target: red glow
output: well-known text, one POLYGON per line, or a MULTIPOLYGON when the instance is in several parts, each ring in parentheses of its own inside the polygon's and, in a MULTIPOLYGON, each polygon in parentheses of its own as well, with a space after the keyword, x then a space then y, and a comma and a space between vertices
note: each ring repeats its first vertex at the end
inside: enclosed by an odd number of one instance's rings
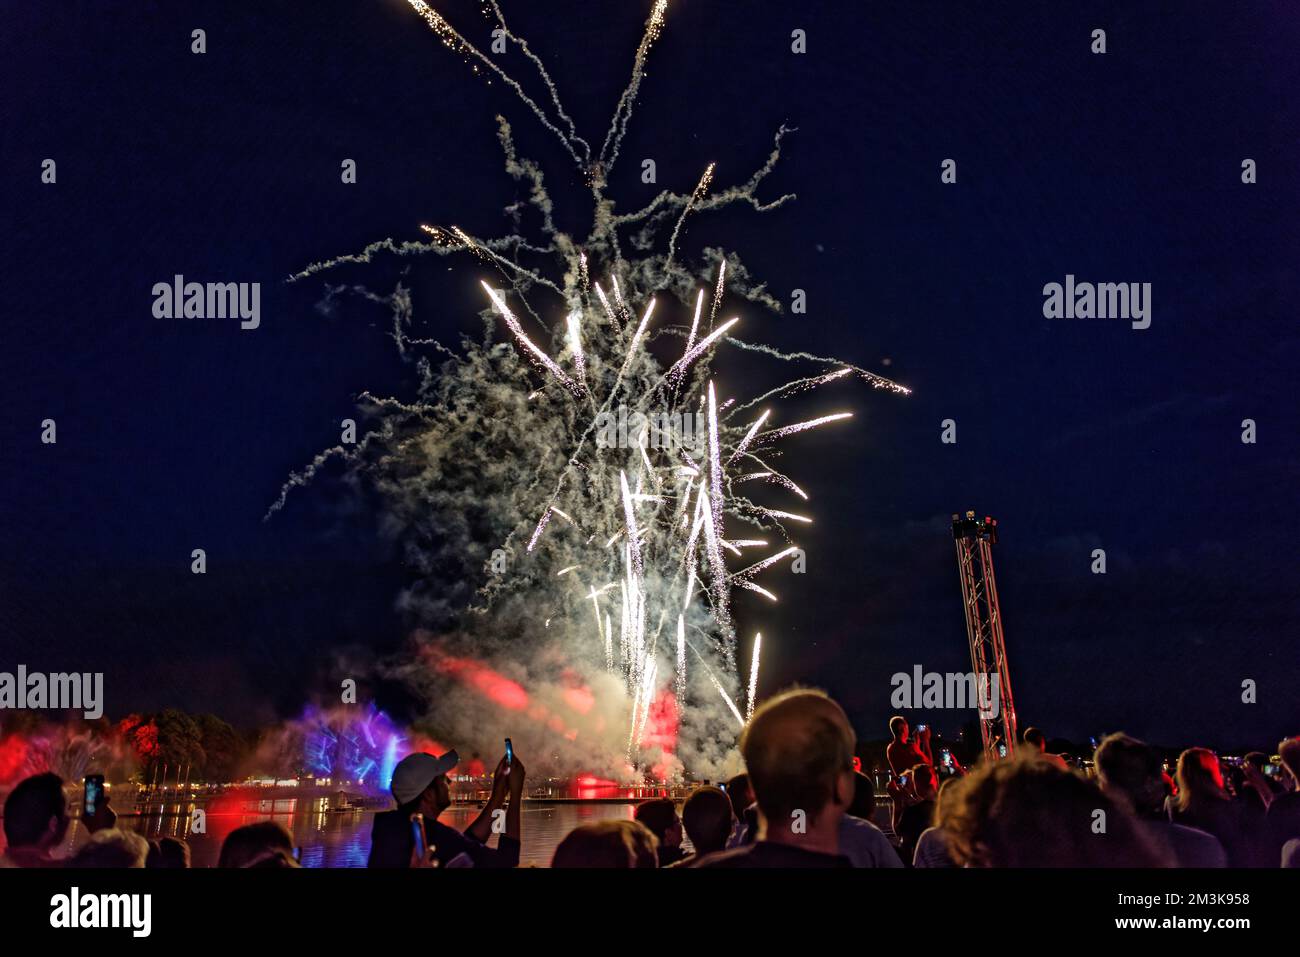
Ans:
POLYGON ((440 756, 451 749, 441 744, 426 736, 418 734, 414 736, 411 749, 412 753, 417 752, 427 753, 436 756, 440 756))
POLYGON ((16 779, 21 771, 25 768, 29 755, 29 748, 27 742, 17 735, 12 735, 0 742, 0 782, 8 782, 12 779, 16 779))
POLYGON ((679 722, 675 695, 670 687, 665 687, 651 703, 642 742, 643 747, 658 747, 670 755, 674 751, 679 722))
POLYGON ((499 705, 513 711, 521 711, 528 707, 529 696, 522 686, 486 665, 471 659, 451 656, 431 648, 426 654, 435 670, 456 679, 480 692, 499 705))
POLYGON ((611 780, 600 778, 592 774, 582 774, 575 779, 576 791, 576 797, 581 800, 590 800, 602 797, 610 797, 609 789, 617 788, 618 784, 611 780))
POLYGON ((585 687, 566 688, 563 694, 564 700, 569 707, 580 714, 585 715, 590 711, 594 704, 594 695, 585 687))

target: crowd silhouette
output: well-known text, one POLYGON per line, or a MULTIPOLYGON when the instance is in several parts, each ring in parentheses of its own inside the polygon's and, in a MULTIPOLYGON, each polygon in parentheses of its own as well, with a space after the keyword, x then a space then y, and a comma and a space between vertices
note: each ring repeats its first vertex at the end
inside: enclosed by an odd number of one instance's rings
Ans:
MULTIPOLYGON (((550 865, 556 868, 1300 867, 1300 736, 1281 741, 1276 769, 1260 751, 1232 763, 1199 746, 1183 751, 1171 776, 1158 749, 1123 733, 1101 740, 1086 771, 1048 750, 1044 733, 1031 727, 1013 758, 979 762, 968 771, 945 750, 937 767, 926 727, 913 731, 902 716, 890 720, 888 814, 878 815, 875 786, 855 765, 856 735, 842 707, 819 690, 793 689, 764 702, 746 725, 739 744, 746 770, 721 786, 699 786, 680 803, 664 796, 639 803, 631 820, 606 820, 579 825, 558 842, 550 865)), ((437 819, 452 803, 449 775, 460 759, 453 750, 442 755, 412 753, 398 763, 390 785, 395 807, 373 817, 369 866, 377 868, 517 868, 523 839, 520 815, 527 769, 515 752, 503 757, 494 773, 491 795, 474 821, 461 832, 437 819)), ((80 819, 89 836, 70 856, 58 856, 73 819, 62 778, 48 772, 23 779, 4 801, 5 848, 0 867, 188 869, 191 851, 183 839, 150 840, 118 825, 107 797, 80 819)), ((225 838, 217 865, 222 868, 298 868, 292 835, 277 821, 240 826, 225 838)))

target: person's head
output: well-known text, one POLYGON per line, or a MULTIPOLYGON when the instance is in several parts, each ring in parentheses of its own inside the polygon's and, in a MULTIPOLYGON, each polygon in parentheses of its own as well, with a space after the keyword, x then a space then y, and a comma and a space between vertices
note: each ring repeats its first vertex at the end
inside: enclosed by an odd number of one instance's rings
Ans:
POLYGON ((845 813, 862 819, 871 820, 875 812, 875 790, 873 780, 859 771, 854 771, 854 789, 853 798, 845 813))
POLYGON ((694 847, 697 855, 709 854, 724 849, 733 824, 732 805, 727 795, 720 789, 713 787, 702 787, 693 792, 684 802, 681 814, 682 824, 694 847))
POLYGON ((834 831, 854 796, 855 785, 852 767, 855 736, 843 709, 825 694, 816 690, 794 689, 767 700, 754 713, 741 736, 740 747, 760 811, 770 831, 774 828, 788 829, 797 812, 802 812, 809 830, 819 826, 827 832, 834 831))
POLYGON ((1121 796, 1140 815, 1147 815, 1159 809, 1167 795, 1163 772, 1163 762, 1158 752, 1143 742, 1122 733, 1115 733, 1104 738, 1096 750, 1094 757, 1098 779, 1103 791, 1112 796, 1121 796))
POLYGON ((1023 735, 1023 741, 1030 747, 1032 751, 1039 753, 1045 753, 1046 749, 1046 737, 1042 730, 1036 727, 1031 727, 1026 729, 1023 735))
POLYGON ((907 721, 902 715, 896 715, 889 720, 889 727, 891 734, 895 740, 905 743, 909 737, 909 726, 907 721))
POLYGON ((1281 868, 1293 869, 1300 868, 1300 838, 1292 838, 1284 843, 1281 854, 1281 868))
POLYGON ((678 816, 675 803, 670 798, 655 798, 641 802, 636 808, 634 814, 635 820, 646 826, 655 836, 661 846, 672 848, 680 847, 682 839, 682 822, 678 816))
POLYGON ((958 784, 961 779, 954 776, 945 779, 938 788, 932 824, 940 827, 944 826, 946 819, 953 811, 960 793, 958 784))
POLYGON ((1178 787, 1178 806, 1180 810, 1186 810, 1205 801, 1227 799, 1219 760, 1212 750, 1197 747, 1184 750, 1178 760, 1176 776, 1178 787))
POLYGON ((551 864, 552 868, 599 868, 644 869, 658 867, 657 840, 654 835, 646 826, 635 820, 605 820, 581 825, 569 833, 556 848, 551 864))
POLYGON ((267 851, 244 866, 250 869, 295 869, 300 867, 298 861, 288 852, 281 849, 273 849, 267 851))
POLYGON ((100 869, 144 868, 150 849, 148 841, 137 833, 116 828, 110 828, 95 832, 68 862, 70 868, 100 869))
POLYGON ((9 848, 47 851, 61 843, 66 835, 70 820, 62 779, 54 773, 43 773, 24 779, 9 794, 4 805, 3 829, 9 848))
POLYGON ((733 812, 738 819, 743 817, 745 810, 754 803, 754 797, 748 774, 741 773, 734 776, 727 782, 726 792, 732 805, 733 812))
POLYGON ((421 751, 406 756, 395 766, 390 786, 392 794, 399 808, 404 814, 421 813, 428 819, 436 819, 451 803, 450 786, 447 775, 458 763, 457 753, 453 749, 438 757, 421 751))
POLYGON ((1300 788, 1300 736, 1282 740, 1278 746, 1278 752, 1282 765, 1298 788, 1300 788))
POLYGON ((943 824, 950 837, 950 851, 956 864, 980 867, 1148 867, 1172 864, 1149 840, 1125 805, 1107 797, 1093 781, 1031 757, 983 763, 957 784, 950 806, 945 798, 941 813, 943 824), (1099 820, 1106 822, 1104 830, 1097 828, 1099 820))
POLYGON ((156 842, 151 842, 150 854, 147 866, 151 868, 162 869, 188 869, 191 865, 191 858, 190 847, 186 841, 172 837, 164 837, 156 842))
POLYGON ((926 763, 919 763, 910 770, 913 778, 915 792, 924 802, 937 799, 938 784, 937 775, 932 766, 926 763))
POLYGON ((292 857, 293 850, 292 834, 281 824, 273 821, 262 821, 237 828, 228 835, 222 846, 218 863, 218 868, 241 868, 250 866, 271 853, 281 851, 292 857))

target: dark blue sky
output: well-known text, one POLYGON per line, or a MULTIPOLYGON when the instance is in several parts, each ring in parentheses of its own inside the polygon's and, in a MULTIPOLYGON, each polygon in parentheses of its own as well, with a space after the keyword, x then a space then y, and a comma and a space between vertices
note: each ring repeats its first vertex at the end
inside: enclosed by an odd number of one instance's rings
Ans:
MULTIPOLYGON (((656 159, 660 185, 686 191, 712 160, 719 188, 749 177, 782 122, 796 128, 764 195, 797 192, 799 201, 773 213, 699 217, 685 236, 687 254, 713 244, 737 251, 780 299, 807 290, 807 316, 746 314, 750 337, 854 361, 912 386, 911 398, 839 391, 859 416, 851 427, 800 439, 797 477, 813 497, 808 575, 782 582, 779 612, 739 603, 766 636, 765 684, 819 683, 845 702, 864 737, 882 737, 893 671, 969 669, 948 514, 968 507, 999 517, 998 573, 1020 720, 1069 737, 1122 728, 1170 744, 1269 745, 1300 720, 1300 579, 1297 575, 1297 257, 1297 16, 1286 3, 1025 5, 936 3, 798 4, 675 0, 650 66, 611 192, 631 209, 653 194, 637 177, 642 156, 656 159), (1042 318, 1042 286, 1070 273, 1082 280, 1152 283, 1153 325, 1042 318), (958 160, 958 184, 940 184, 940 161, 958 160), (1259 704, 1240 703, 1241 679, 1258 681, 1259 704), (942 419, 957 420, 957 445, 939 443, 942 419), (807 30, 808 53, 790 53, 793 28, 807 30), (1258 422, 1258 443, 1240 442, 1242 418, 1258 422), (1107 54, 1088 50, 1095 27, 1107 30, 1107 54), (1089 572, 1096 547, 1107 550, 1108 574, 1089 572), (1245 157, 1258 162, 1258 184, 1240 182, 1245 157)), ((366 281, 385 292, 406 262, 285 285, 289 272, 384 237, 416 239, 421 221, 497 234, 518 187, 503 174, 492 115, 500 111, 574 204, 558 214, 573 229, 588 221, 574 174, 508 91, 475 78, 399 0, 376 2, 24 5, 3 31, 4 401, 0 496, 0 670, 105 670, 109 713, 174 704, 247 722, 297 710, 345 649, 360 655, 397 648, 406 628, 392 608, 404 574, 366 504, 327 482, 297 494, 273 522, 260 521, 286 475, 330 443, 360 390, 409 395, 411 370, 396 360, 382 311, 354 301, 330 317, 314 309, 327 281, 366 281), (262 328, 153 318, 151 286, 179 272, 192 279, 262 282, 262 328), (208 575, 189 574, 192 548, 207 549, 208 575), (358 160, 359 183, 339 183, 342 158, 358 160), (58 445, 38 441, 43 418, 58 421, 58 445), (43 158, 57 159, 58 184, 40 184, 43 158), (193 28, 207 30, 207 54, 190 54, 193 28)), ((581 131, 598 142, 627 74, 649 3, 503 3, 512 25, 545 58, 581 131)), ((446 340, 477 327, 476 269, 441 257, 410 264, 419 329, 446 340)), ((483 46, 490 27, 471 2, 438 6, 483 46)))

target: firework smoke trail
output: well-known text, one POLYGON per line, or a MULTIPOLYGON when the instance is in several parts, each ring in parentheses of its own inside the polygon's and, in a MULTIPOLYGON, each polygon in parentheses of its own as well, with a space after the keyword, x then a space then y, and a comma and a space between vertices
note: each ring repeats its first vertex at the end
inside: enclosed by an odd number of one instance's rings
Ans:
MULTIPOLYGON (((484 336, 452 350, 410 335, 415 312, 406 286, 386 298, 354 286, 330 286, 391 307, 393 338, 418 374, 417 398, 398 401, 363 393, 359 407, 370 428, 355 445, 329 448, 285 482, 267 517, 284 507, 289 492, 338 469, 349 486, 373 490, 381 504, 383 529, 401 543, 416 582, 402 594, 400 606, 416 626, 415 653, 385 664, 385 676, 407 679, 433 703, 426 721, 441 739, 473 745, 510 734, 522 752, 547 755, 553 771, 614 773, 659 765, 669 777, 688 769, 709 778, 739 770, 734 748, 741 683, 730 594, 737 587, 776 600, 757 580, 794 550, 782 523, 811 519, 740 496, 733 486, 761 478, 775 490, 808 496, 756 451, 848 414, 838 413, 774 428, 771 408, 746 428, 730 422, 742 409, 853 376, 901 394, 907 389, 843 361, 734 339, 735 317, 715 326, 725 295, 780 311, 736 255, 706 249, 704 270, 677 261, 686 218, 740 204, 768 212, 794 197, 762 201, 757 194, 779 157, 783 127, 766 163, 746 181, 713 191, 718 169, 709 162, 689 196, 664 191, 639 211, 615 215, 604 181, 618 155, 654 40, 665 23, 665 0, 655 2, 622 96, 597 156, 576 131, 541 60, 509 29, 495 0, 486 9, 520 48, 547 92, 536 100, 425 3, 407 0, 444 43, 481 71, 497 76, 585 170, 594 210, 591 231, 580 239, 558 229, 540 167, 518 155, 508 123, 497 118, 507 173, 523 184, 542 239, 524 236, 517 208, 508 209, 515 231, 499 238, 472 236, 456 227, 421 226, 431 243, 379 241, 354 254, 310 264, 295 279, 337 267, 401 265, 411 256, 469 253, 471 265, 499 271, 502 281, 482 280, 484 336), (731 346, 814 369, 742 401, 718 396, 710 367, 731 346), (769 547, 767 534, 780 534, 772 554, 729 573, 725 554, 769 547), (676 743, 666 751, 658 724, 665 696, 677 702, 676 743), (716 273, 706 331, 700 275, 716 273), (686 347, 667 357, 662 342, 679 335, 686 347), (616 425, 639 414, 644 425, 616 425), (527 333, 519 317, 538 323, 527 333)), ((756 681, 757 647, 748 680, 756 681)))

